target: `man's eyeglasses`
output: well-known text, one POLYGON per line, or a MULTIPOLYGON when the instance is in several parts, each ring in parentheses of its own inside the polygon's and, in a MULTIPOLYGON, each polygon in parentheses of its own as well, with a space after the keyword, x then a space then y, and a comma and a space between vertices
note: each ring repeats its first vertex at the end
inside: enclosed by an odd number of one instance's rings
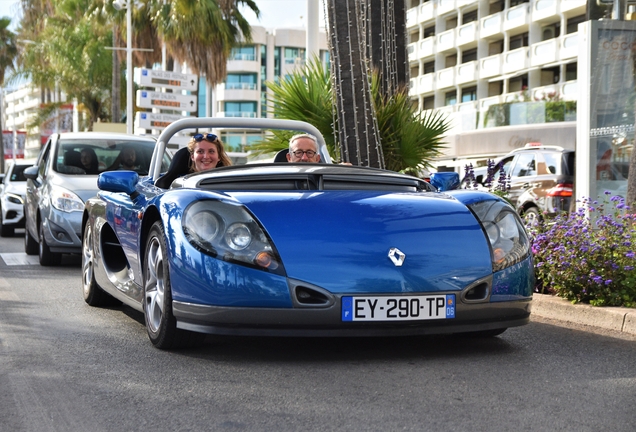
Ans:
POLYGON ((210 133, 209 133, 205 135, 201 134, 197 134, 193 136, 193 137, 196 142, 200 142, 201 141, 205 138, 208 141, 213 142, 217 140, 217 135, 210 133))
POLYGON ((317 152, 310 150, 305 151, 301 150, 298 150, 291 152, 294 156, 298 158, 302 158, 303 154, 306 154, 308 158, 313 158, 317 153, 317 152))

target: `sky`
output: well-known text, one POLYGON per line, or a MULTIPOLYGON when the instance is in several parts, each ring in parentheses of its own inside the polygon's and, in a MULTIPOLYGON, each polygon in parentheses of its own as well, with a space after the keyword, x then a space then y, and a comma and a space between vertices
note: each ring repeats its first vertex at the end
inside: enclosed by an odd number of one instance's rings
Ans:
MULTIPOLYGON (((254 0, 261 11, 261 18, 259 21, 252 12, 245 11, 244 15, 252 25, 259 25, 267 28, 298 27, 306 27, 307 4, 307 0, 254 0)), ((19 0, 0 0, 0 17, 8 16, 13 19, 18 10, 19 0)), ((321 2, 319 9, 320 13, 319 26, 324 28, 323 7, 321 2)), ((15 29, 15 21, 10 28, 15 29)))

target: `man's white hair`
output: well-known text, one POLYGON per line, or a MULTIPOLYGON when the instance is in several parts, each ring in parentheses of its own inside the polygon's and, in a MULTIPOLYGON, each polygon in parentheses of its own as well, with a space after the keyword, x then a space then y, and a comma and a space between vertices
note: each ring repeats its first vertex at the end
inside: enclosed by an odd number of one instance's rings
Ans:
POLYGON ((294 141, 295 141, 302 138, 307 138, 313 141, 315 146, 316 151, 318 151, 318 145, 317 138, 314 136, 310 134, 306 133, 301 133, 303 134, 298 134, 291 137, 289 141, 289 149, 291 152, 294 141))

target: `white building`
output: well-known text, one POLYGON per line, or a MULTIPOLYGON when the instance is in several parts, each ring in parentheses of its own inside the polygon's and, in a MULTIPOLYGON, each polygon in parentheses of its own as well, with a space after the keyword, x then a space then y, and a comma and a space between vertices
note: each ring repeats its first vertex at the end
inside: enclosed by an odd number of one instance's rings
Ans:
MULTIPOLYGON (((297 68, 306 65, 306 33, 304 29, 279 29, 269 30, 259 26, 252 26, 252 42, 233 49, 227 64, 227 76, 224 82, 216 86, 213 91, 207 92, 204 87, 199 93, 199 116, 226 117, 268 117, 268 96, 266 82, 278 82, 297 68)), ((224 130, 219 132, 222 140, 230 151, 240 151, 252 142, 263 138, 259 131, 224 130)), ((319 35, 319 46, 320 58, 323 63, 328 64, 328 48, 326 34, 322 31, 319 35)))
POLYGON ((586 0, 411 0, 407 0, 408 55, 410 68, 410 94, 419 110, 436 109, 448 114, 453 127, 448 137, 447 159, 503 154, 528 142, 540 142, 574 149, 577 90, 578 24, 586 20, 586 0))

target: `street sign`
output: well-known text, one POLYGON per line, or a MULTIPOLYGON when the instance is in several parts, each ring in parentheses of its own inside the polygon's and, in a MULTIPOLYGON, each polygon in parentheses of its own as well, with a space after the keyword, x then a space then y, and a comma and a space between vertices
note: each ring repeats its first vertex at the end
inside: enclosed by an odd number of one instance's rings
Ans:
POLYGON ((191 74, 185 74, 174 72, 141 68, 135 70, 135 80, 140 86, 149 87, 155 87, 168 88, 178 90, 198 91, 198 76, 191 74))
POLYGON ((154 108, 166 110, 184 111, 193 112, 198 109, 196 96, 186 95, 178 93, 166 93, 142 90, 138 90, 136 96, 136 103, 138 107, 145 108, 154 108))
POLYGON ((137 128, 162 130, 166 128, 169 124, 177 120, 188 117, 176 115, 155 113, 145 112, 137 112, 135 122, 137 128))

